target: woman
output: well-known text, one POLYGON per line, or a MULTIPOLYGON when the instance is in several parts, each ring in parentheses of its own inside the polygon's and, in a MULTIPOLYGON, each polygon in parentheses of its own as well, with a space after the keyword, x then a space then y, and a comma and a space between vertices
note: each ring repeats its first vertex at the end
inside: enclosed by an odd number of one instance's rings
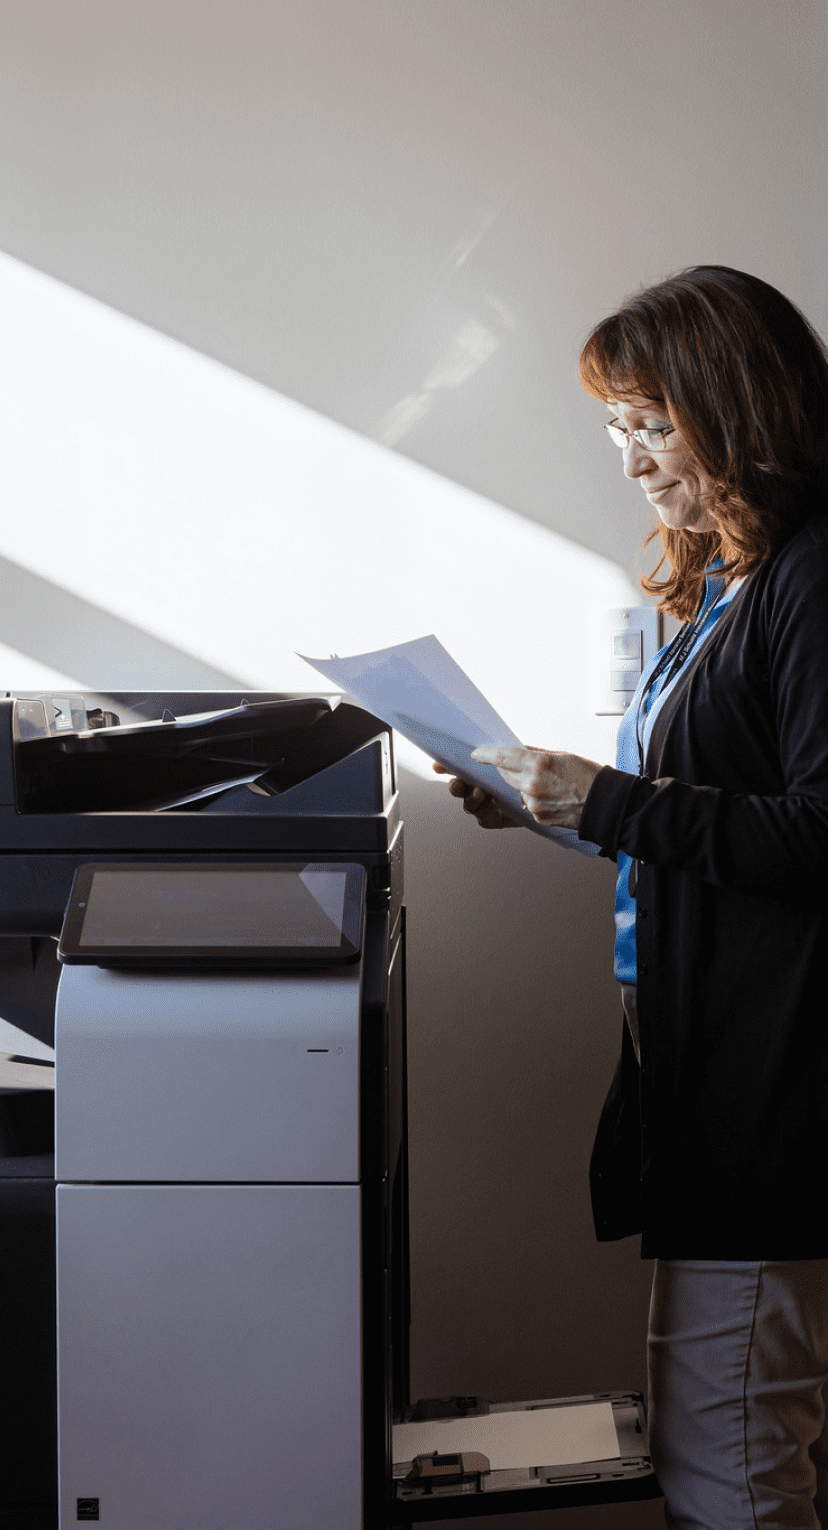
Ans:
MULTIPOLYGON (((581 384, 610 409, 607 428, 658 514, 668 576, 641 581, 684 626, 646 670, 619 729, 617 769, 543 749, 480 749, 473 757, 495 764, 539 822, 569 828, 618 863, 615 964, 625 1016, 621 1057, 599 1125, 590 1171, 598 1239, 642 1233, 642 1256, 656 1259, 648 1347, 651 1448, 670 1526, 709 1530, 828 1525, 828 1002, 825 969, 828 946, 828 351, 799 311, 770 285, 726 267, 694 267, 634 296, 590 334, 580 358, 581 384)), ((485 828, 507 826, 492 797, 455 779, 449 785, 485 828)))

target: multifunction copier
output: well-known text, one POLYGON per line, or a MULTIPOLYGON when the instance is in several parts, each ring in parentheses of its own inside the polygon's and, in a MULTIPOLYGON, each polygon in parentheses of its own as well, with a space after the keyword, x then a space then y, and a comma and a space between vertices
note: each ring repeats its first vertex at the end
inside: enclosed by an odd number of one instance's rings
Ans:
POLYGON ((505 1405, 466 1396, 410 1402, 408 1375, 409 1300, 403 835, 390 730, 376 717, 341 698, 315 695, 115 693, 0 697, 0 1344, 4 1357, 0 1498, 5 1523, 29 1527, 97 1522, 114 1530, 282 1530, 348 1530, 655 1494, 641 1398, 633 1393, 505 1405))

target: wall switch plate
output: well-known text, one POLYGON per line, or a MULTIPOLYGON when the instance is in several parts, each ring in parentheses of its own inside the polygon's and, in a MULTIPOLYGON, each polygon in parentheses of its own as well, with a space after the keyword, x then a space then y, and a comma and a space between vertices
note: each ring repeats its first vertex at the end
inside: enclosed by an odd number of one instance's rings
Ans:
POLYGON ((662 616, 654 606, 627 606, 615 608, 598 608, 593 610, 591 622, 591 706, 596 715, 624 715, 640 680, 642 671, 662 645, 662 616))

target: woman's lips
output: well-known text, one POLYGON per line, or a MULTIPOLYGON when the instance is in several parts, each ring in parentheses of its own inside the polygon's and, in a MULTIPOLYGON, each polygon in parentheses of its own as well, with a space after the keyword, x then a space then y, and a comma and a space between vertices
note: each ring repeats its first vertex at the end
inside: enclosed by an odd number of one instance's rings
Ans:
POLYGON ((675 485, 677 481, 664 486, 657 490, 648 490, 646 491, 648 499, 655 501, 659 499, 675 485))

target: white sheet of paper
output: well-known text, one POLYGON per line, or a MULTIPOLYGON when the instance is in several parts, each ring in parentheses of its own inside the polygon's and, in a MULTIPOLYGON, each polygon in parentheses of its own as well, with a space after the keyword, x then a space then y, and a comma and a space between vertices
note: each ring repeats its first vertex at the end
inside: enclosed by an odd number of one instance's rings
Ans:
POLYGON ((0 1052, 55 1063, 55 1048, 38 1040, 11 1023, 0 1017, 0 1052))
POLYGON ((620 1458, 620 1452, 611 1402, 597 1401, 567 1405, 492 1413, 479 1417, 395 1425, 393 1429, 393 1459, 395 1463, 410 1462, 417 1454, 479 1452, 488 1458, 492 1471, 540 1466, 562 1466, 620 1458))
POLYGON ((490 793, 509 815, 542 836, 570 845, 585 854, 596 854, 598 848, 577 840, 577 831, 539 824, 522 805, 519 793, 505 782, 495 767, 472 761, 470 752, 478 746, 517 745, 521 742, 433 634, 410 642, 351 657, 322 660, 299 656, 447 769, 490 793))
POLYGON ((0 1018, 0 1088, 19 1090, 45 1089, 54 1090, 54 1067, 37 1066, 39 1061, 55 1064, 55 1049, 39 1041, 12 1024, 0 1018), (12 1056, 24 1059, 20 1062, 11 1062, 12 1056), (33 1059, 32 1065, 26 1062, 27 1057, 33 1059))

